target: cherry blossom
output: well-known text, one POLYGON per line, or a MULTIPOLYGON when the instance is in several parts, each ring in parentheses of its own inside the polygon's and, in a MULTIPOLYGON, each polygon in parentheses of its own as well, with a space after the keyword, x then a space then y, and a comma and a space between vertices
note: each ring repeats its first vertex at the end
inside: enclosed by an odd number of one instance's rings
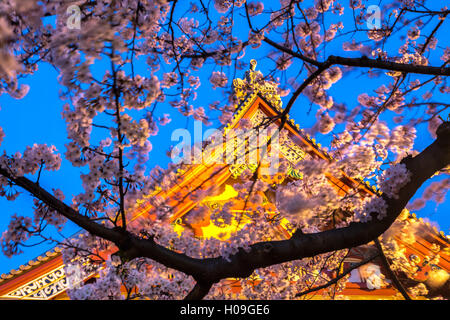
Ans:
POLYGON ((228 80, 225 74, 226 73, 214 71, 216 72, 213 72, 210 78, 210 81, 214 90, 216 88, 219 87, 225 87, 227 83, 228 80))

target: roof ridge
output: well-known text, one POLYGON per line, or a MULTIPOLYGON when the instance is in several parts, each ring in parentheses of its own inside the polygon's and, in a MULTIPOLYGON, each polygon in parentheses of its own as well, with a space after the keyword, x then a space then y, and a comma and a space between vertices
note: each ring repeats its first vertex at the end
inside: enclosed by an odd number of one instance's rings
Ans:
POLYGON ((10 280, 33 268, 38 266, 52 258, 56 257, 60 254, 62 249, 58 246, 56 246, 51 249, 36 257, 30 260, 25 264, 20 265, 17 269, 12 269, 6 274, 4 273, 0 275, 0 283, 10 280))

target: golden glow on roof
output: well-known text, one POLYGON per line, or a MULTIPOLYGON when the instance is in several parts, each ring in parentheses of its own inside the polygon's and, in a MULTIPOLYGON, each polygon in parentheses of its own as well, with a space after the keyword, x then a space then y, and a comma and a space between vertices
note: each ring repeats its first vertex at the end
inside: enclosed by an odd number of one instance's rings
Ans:
POLYGON ((238 192, 230 185, 226 184, 225 186, 225 190, 220 194, 215 196, 209 196, 204 199, 203 202, 213 202, 224 201, 229 200, 236 197, 238 194, 238 192))
POLYGON ((242 229, 247 223, 252 220, 243 212, 238 212, 233 210, 234 215, 229 225, 218 226, 211 222, 208 226, 202 227, 201 228, 202 233, 204 238, 210 238, 212 237, 217 239, 224 240, 229 239, 232 234, 242 229))

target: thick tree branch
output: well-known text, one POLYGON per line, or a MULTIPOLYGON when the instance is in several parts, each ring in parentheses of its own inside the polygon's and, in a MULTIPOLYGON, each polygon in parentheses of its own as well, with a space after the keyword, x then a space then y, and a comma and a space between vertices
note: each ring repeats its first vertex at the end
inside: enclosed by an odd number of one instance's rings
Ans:
POLYGON ((432 75, 445 76, 450 76, 450 67, 443 67, 427 66, 412 64, 408 64, 372 59, 366 57, 358 58, 348 58, 337 56, 332 55, 328 57, 328 61, 333 64, 357 67, 363 67, 381 69, 392 71, 397 71, 399 72, 432 75))
POLYGON ((265 36, 264 41, 275 48, 303 61, 311 64, 319 68, 323 68, 326 63, 328 67, 334 65, 342 65, 356 67, 363 67, 410 73, 431 75, 444 76, 450 76, 450 67, 444 67, 428 66, 413 64, 398 63, 389 61, 385 61, 377 59, 371 59, 365 56, 358 58, 350 58, 331 55, 324 62, 320 62, 311 58, 307 57, 300 53, 296 52, 273 41, 266 37, 265 36))
POLYGON ((211 283, 206 284, 202 284, 198 282, 197 282, 193 289, 191 291, 185 298, 184 300, 200 300, 204 298, 208 293, 212 285, 211 283))
POLYGON ((143 239, 136 237, 120 228, 108 228, 95 222, 89 218, 83 215, 49 193, 44 189, 32 181, 25 177, 15 177, 6 169, 0 167, 0 174, 7 178, 20 187, 30 192, 33 196, 42 201, 48 206, 79 226, 83 229, 94 235, 110 241, 117 245, 126 257, 130 259, 140 256, 150 258, 172 268, 193 276, 197 279, 200 278, 199 274, 204 271, 201 267, 201 260, 191 258, 183 254, 177 253, 159 245, 151 239, 143 239), (139 254, 144 251, 146 254, 139 254))
MULTIPOLYGON (((265 37, 263 41, 277 49, 303 61, 319 68, 329 67, 333 65, 341 65, 355 67, 379 69, 398 72, 419 74, 441 76, 450 76, 450 67, 440 66, 429 66, 394 62, 377 59, 372 59, 365 56, 358 58, 351 58, 331 55, 323 62, 318 61, 277 43, 269 38, 265 37)), ((228 49, 223 49, 221 50, 204 52, 199 54, 188 54, 181 56, 184 58, 207 58, 226 53, 228 49)), ((242 44, 243 48, 250 44, 245 40, 242 44)))
POLYGON ((80 213, 57 198, 48 192, 39 185, 24 177, 15 177, 10 173, 8 169, 2 168, 0 165, 0 174, 13 182, 13 183, 31 193, 36 198, 42 201, 48 206, 90 233, 115 243, 119 243, 122 237, 119 233, 112 229, 107 228, 93 221, 89 218, 80 214, 80 213))

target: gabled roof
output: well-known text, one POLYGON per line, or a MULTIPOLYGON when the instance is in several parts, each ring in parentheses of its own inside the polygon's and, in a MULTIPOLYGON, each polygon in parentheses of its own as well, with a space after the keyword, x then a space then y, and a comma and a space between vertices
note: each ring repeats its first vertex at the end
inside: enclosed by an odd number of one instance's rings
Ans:
POLYGON ((50 250, 32 260, 28 261, 26 264, 22 265, 17 269, 13 269, 7 274, 0 274, 0 286, 5 282, 25 273, 33 270, 44 263, 59 256, 61 254, 61 250, 59 247, 55 247, 50 250))

